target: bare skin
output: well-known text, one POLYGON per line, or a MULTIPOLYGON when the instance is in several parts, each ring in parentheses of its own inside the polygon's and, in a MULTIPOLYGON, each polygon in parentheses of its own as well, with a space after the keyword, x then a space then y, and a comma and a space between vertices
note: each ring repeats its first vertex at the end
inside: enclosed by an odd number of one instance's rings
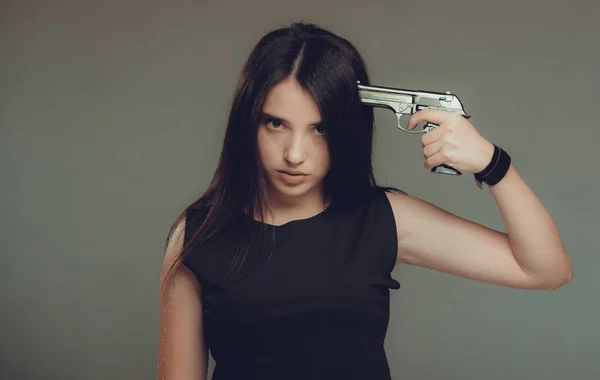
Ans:
POLYGON ((180 266, 169 286, 162 285, 167 271, 182 248, 185 228, 185 219, 177 227, 167 247, 161 274, 160 305, 159 356, 157 367, 159 380, 207 380, 208 359, 203 332, 202 297, 201 288, 194 274, 186 266, 180 266))

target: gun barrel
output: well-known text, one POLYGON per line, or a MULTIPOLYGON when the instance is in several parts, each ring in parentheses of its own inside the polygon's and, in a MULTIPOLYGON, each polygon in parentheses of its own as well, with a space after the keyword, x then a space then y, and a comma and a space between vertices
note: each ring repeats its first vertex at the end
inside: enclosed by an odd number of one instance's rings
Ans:
POLYGON ((386 87, 380 86, 375 86, 363 85, 358 82, 358 86, 359 90, 369 91, 376 92, 389 93, 405 95, 413 96, 417 96, 419 93, 415 91, 408 90, 397 88, 386 87))
POLYGON ((380 93, 395 94, 407 95, 412 96, 432 96, 437 97, 442 96, 455 96, 448 91, 446 92, 440 92, 424 90, 411 90, 405 89, 380 86, 364 85, 357 81, 359 91, 368 91, 380 93))

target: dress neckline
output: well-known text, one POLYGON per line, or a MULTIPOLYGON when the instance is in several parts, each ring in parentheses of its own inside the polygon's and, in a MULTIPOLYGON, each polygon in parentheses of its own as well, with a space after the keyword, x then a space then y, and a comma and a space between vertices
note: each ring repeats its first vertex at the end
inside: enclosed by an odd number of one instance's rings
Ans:
POLYGON ((274 224, 261 221, 249 216, 249 215, 242 211, 243 216, 249 221, 258 225, 261 225, 276 229, 280 229, 299 224, 302 224, 317 220, 322 218, 328 214, 330 207, 328 207, 316 214, 309 216, 305 218, 297 219, 290 220, 282 224, 274 224))

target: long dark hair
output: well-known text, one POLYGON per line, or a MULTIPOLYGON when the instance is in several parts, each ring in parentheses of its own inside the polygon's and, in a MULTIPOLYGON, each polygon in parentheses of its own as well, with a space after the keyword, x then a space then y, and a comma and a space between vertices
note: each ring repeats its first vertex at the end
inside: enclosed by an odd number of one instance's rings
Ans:
MULTIPOLYGON (((287 27, 274 30, 262 37, 250 54, 241 72, 231 107, 220 158, 212 181, 202 196, 186 208, 178 217, 172 226, 167 239, 168 244, 178 223, 189 214, 201 215, 203 221, 192 236, 186 237, 186 244, 171 269, 180 263, 187 254, 189 245, 205 242, 218 234, 237 212, 242 211, 251 216, 257 215, 264 221, 263 207, 266 203, 266 190, 257 148, 257 131, 264 102, 271 88, 288 77, 292 77, 307 91, 312 95, 319 108, 323 122, 326 127, 328 148, 331 156, 331 168, 324 180, 324 196, 331 201, 329 208, 340 211, 358 201, 377 185, 373 174, 372 155, 374 117, 373 108, 361 104, 357 89, 357 81, 369 85, 366 66, 359 52, 349 41, 313 24, 305 23, 294 23, 287 27)), ((246 238, 235 256, 235 264, 243 263, 249 242, 246 238)))

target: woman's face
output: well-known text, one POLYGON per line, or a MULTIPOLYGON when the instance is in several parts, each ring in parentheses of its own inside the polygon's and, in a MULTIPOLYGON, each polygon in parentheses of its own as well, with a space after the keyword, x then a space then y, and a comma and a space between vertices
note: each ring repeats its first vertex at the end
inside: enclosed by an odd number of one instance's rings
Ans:
POLYGON ((270 195, 274 195, 278 198, 297 198, 314 195, 322 197, 322 182, 330 167, 330 158, 324 128, 320 126, 321 116, 317 105, 311 95, 303 90, 293 78, 288 78, 272 88, 263 106, 263 113, 258 130, 258 148, 263 169, 266 177, 270 195))

